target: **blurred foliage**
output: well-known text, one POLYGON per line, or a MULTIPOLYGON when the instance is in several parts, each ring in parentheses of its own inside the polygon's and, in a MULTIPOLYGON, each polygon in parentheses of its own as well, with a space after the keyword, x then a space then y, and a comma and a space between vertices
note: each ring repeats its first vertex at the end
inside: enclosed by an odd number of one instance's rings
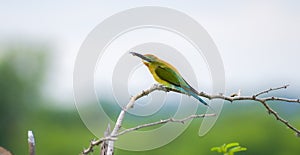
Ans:
POLYGON ((238 152, 245 151, 248 149, 244 147, 242 147, 238 144, 240 143, 233 142, 235 143, 223 144, 223 145, 219 147, 215 147, 211 148, 211 151, 215 151, 219 153, 221 153, 225 155, 234 155, 234 153, 238 152))
MULTIPOLYGON (((262 109, 258 110, 259 106, 251 105, 239 110, 228 104, 226 106, 231 106, 231 108, 226 107, 213 129, 208 134, 203 137, 198 137, 198 132, 201 119, 194 119, 186 131, 170 143, 160 148, 148 151, 139 152, 116 149, 115 155, 134 155, 173 154, 184 154, 211 155, 216 154, 209 149, 220 143, 231 141, 238 141, 248 147, 247 153, 243 152, 237 154, 248 154, 263 155, 267 154, 278 155, 296 155, 300 154, 299 144, 300 139, 294 135, 291 131, 271 117, 262 109)), ((30 122, 23 122, 21 127, 16 131, 21 133, 19 137, 15 137, 9 140, 10 146, 5 148, 18 155, 27 153, 27 130, 32 129, 35 135, 37 154, 49 155, 56 154, 78 154, 89 145, 90 140, 95 138, 83 124, 75 109, 71 110, 40 109, 31 115, 30 122)), ((143 141, 146 139, 140 139, 136 136, 134 140, 139 141, 143 141)), ((99 154, 98 148, 91 154, 99 154)), ((158 140, 162 137, 157 137, 158 140)), ((298 122, 297 126, 300 126, 298 122)))
MULTIPOLYGON (((49 107, 42 106, 45 102, 49 104, 54 101, 44 100, 41 96, 41 91, 48 61, 47 54, 48 48, 42 47, 16 46, 0 52, 0 145, 9 150, 15 155, 27 154, 27 130, 33 130, 35 138, 37 154, 47 155, 60 154, 79 154, 83 149, 89 145, 90 140, 95 138, 84 125, 74 107, 68 110, 54 109, 49 109, 49 107)), ((209 149, 219 144, 230 141, 237 141, 248 146, 247 154, 260 155, 268 154, 277 155, 296 155, 300 154, 299 144, 300 140, 288 129, 282 124, 274 119, 274 117, 267 114, 264 108, 258 104, 247 103, 241 104, 225 104, 224 108, 216 124, 208 134, 203 137, 198 137, 198 132, 201 119, 195 119, 185 131, 173 141, 165 146, 150 151, 138 152, 116 149, 115 154, 130 155, 175 154, 215 154, 209 149)), ((298 105, 281 103, 271 104, 275 109, 297 127, 300 128, 300 119, 297 113, 300 109, 298 105)), ((132 140, 141 141, 146 140, 136 137, 132 140)), ((109 109, 115 115, 117 116, 116 109, 109 109)), ((128 117, 127 122, 134 121, 133 117, 128 117)), ((166 110, 164 117, 171 116, 166 110)), ((99 154, 98 148, 93 154, 99 154)), ((151 121, 156 121, 156 117, 153 117, 151 121)), ((130 123, 125 127, 130 127, 130 123)), ((162 137, 157 137, 158 140, 162 137)), ((110 116, 115 118, 116 116, 110 116)))
POLYGON ((26 121, 28 119, 27 115, 30 111, 36 107, 41 100, 39 93, 42 83, 43 77, 45 73, 45 62, 46 57, 45 52, 41 49, 35 47, 19 46, 10 46, 8 49, 1 50, 0 61, 0 116, 0 134, 1 132, 0 145, 7 141, 7 139, 12 136, 19 136, 20 134, 17 129, 20 127, 20 122, 26 121))

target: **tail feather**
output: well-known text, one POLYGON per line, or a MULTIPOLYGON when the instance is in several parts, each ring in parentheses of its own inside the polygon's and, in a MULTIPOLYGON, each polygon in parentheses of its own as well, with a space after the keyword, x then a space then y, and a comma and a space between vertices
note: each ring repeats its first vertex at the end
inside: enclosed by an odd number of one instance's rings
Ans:
POLYGON ((192 96, 205 105, 208 106, 208 104, 196 94, 192 92, 190 93, 188 93, 192 96))
POLYGON ((208 105, 204 100, 200 98, 198 94, 199 94, 198 91, 191 86, 183 79, 184 83, 185 88, 184 86, 183 88, 187 93, 188 94, 192 96, 205 105, 208 106, 208 105))
POLYGON ((198 94, 195 92, 197 91, 192 88, 191 90, 187 90, 183 88, 179 87, 174 87, 174 88, 183 93, 193 97, 195 98, 202 103, 207 106, 209 105, 204 101, 204 100, 200 98, 198 94))

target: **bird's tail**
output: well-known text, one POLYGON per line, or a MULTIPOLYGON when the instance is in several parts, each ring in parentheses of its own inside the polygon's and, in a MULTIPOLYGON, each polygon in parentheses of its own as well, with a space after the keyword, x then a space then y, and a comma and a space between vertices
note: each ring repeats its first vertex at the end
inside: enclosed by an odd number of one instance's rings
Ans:
POLYGON ((195 92, 190 92, 191 96, 192 96, 205 105, 208 106, 208 104, 202 99, 198 96, 198 94, 193 93, 195 92))
POLYGON ((202 98, 201 100, 201 96, 200 98, 197 94, 193 93, 190 93, 191 95, 192 96, 202 103, 207 106, 214 112, 217 112, 213 109, 215 108, 213 108, 206 103, 202 98))
POLYGON ((203 104, 209 107, 211 107, 197 94, 198 92, 196 90, 191 87, 189 88, 192 88, 188 90, 180 87, 176 87, 174 88, 180 92, 184 93, 185 94, 193 97, 199 101, 203 104))

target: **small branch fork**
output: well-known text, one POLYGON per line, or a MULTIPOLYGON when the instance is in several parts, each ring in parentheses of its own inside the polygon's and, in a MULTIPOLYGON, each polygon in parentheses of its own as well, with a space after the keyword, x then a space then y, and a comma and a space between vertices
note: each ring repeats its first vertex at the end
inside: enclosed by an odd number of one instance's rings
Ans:
POLYGON ((300 103, 300 99, 292 99, 277 97, 273 97, 275 96, 269 97, 259 98, 260 95, 268 93, 272 91, 278 90, 281 89, 285 89, 290 85, 286 85, 279 87, 275 88, 271 88, 267 90, 262 91, 252 96, 235 96, 231 97, 222 95, 224 94, 216 95, 210 95, 203 92, 199 93, 199 95, 207 98, 211 100, 212 99, 223 99, 230 102, 237 101, 246 100, 250 100, 260 102, 266 109, 269 114, 273 114, 276 119, 284 124, 290 129, 294 131, 299 138, 300 134, 300 130, 290 124, 287 120, 283 119, 280 115, 267 104, 267 101, 280 101, 287 102, 300 103))
MULTIPOLYGON (((169 91, 185 94, 185 93, 179 91, 174 89, 165 87, 161 85, 155 84, 148 89, 143 91, 135 96, 131 97, 130 101, 123 109, 120 113, 118 117, 117 121, 113 130, 109 136, 96 140, 91 141, 90 145, 87 149, 83 150, 82 154, 87 154, 93 151, 93 147, 102 143, 108 141, 107 155, 112 155, 114 151, 113 152, 114 146, 114 141, 117 140, 117 137, 130 132, 155 125, 169 123, 167 122, 183 123, 188 120, 196 118, 199 118, 215 116, 217 114, 209 114, 191 115, 185 118, 181 119, 177 119, 171 118, 150 123, 146 124, 139 125, 135 127, 126 129, 120 132, 119 131, 121 127, 125 114, 130 108, 133 108, 135 101, 142 97, 147 95, 154 91, 158 90, 160 91, 171 92, 169 91)), ((283 119, 280 115, 267 104, 268 101, 280 101, 287 102, 300 103, 300 99, 292 99, 276 97, 272 96, 273 97, 258 97, 269 92, 282 89, 286 89, 289 85, 285 85, 280 87, 272 88, 260 92, 252 96, 240 96, 240 92, 232 96, 226 96, 222 94, 216 95, 212 95, 202 92, 197 95, 210 99, 208 100, 217 99, 222 99, 230 102, 246 100, 252 101, 256 101, 262 104, 266 109, 269 114, 273 114, 276 119, 284 124, 290 129, 294 131, 299 138, 300 136, 300 130, 290 124, 287 120, 283 119)))
POLYGON ((284 85, 284 86, 273 88, 267 89, 269 90, 262 91, 258 93, 255 95, 253 96, 257 97, 261 95, 266 94, 272 91, 283 89, 288 89, 286 88, 290 85, 284 85))
MULTIPOLYGON (((131 97, 130 101, 129 102, 126 106, 120 113, 117 120, 114 128, 110 135, 111 137, 115 137, 116 136, 118 131, 120 130, 122 123, 123 120, 126 112, 131 108, 133 108, 135 101, 142 97, 147 95, 152 92, 156 90, 160 90, 167 91, 166 88, 160 85, 156 85, 155 83, 150 89, 142 91, 141 93, 135 96, 131 97)), ((114 141, 109 141, 108 144, 107 155, 112 155, 114 151, 113 152, 114 146, 114 141)))
POLYGON ((109 140, 112 140, 113 141, 118 139, 116 137, 112 137, 108 136, 108 137, 101 138, 97 140, 93 140, 91 141, 89 146, 88 148, 83 150, 82 154, 84 155, 89 153, 92 152, 93 152, 93 148, 96 146, 97 146, 102 143, 109 140))
POLYGON ((116 136, 119 136, 127 133, 130 132, 144 128, 157 125, 161 124, 165 124, 169 122, 178 123, 182 123, 183 125, 186 121, 196 118, 202 118, 207 117, 216 116, 216 114, 202 114, 198 115, 191 115, 185 118, 181 119, 167 118, 169 119, 162 120, 155 122, 139 125, 135 127, 126 129, 118 133, 116 136))
POLYGON ((91 152, 93 152, 93 147, 97 146, 105 142, 106 141, 113 141, 117 140, 117 137, 127 133, 130 132, 144 128, 145 128, 161 124, 165 124, 169 122, 178 123, 182 123, 183 125, 186 121, 191 120, 197 118, 202 118, 206 117, 215 116, 215 114, 200 114, 198 115, 191 115, 185 118, 181 119, 167 118, 169 119, 162 120, 155 122, 149 123, 126 129, 118 133, 113 137, 107 137, 96 140, 92 140, 89 147, 82 152, 83 155, 87 154, 91 152))

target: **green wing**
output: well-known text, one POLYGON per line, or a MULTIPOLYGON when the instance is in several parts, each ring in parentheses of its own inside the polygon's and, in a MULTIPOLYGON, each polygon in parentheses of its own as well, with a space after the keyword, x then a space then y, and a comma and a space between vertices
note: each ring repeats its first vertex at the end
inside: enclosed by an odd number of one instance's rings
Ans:
POLYGON ((199 93, 185 81, 181 75, 175 71, 168 67, 163 66, 159 66, 154 70, 156 74, 160 79, 169 83, 176 87, 175 89, 181 92, 192 96, 198 100, 202 103, 206 105, 208 105, 206 102, 201 99, 198 95, 199 93))
POLYGON ((155 70, 155 72, 159 78, 175 86, 181 87, 182 88, 187 91, 191 91, 197 94, 198 94, 198 91, 196 90, 185 81, 178 73, 174 71, 170 68, 168 67, 164 67, 158 66, 155 70), (181 82, 179 81, 182 80, 181 82))
POLYGON ((181 76, 170 68, 168 67, 164 67, 158 66, 155 70, 155 72, 159 78, 173 85, 180 87, 181 85, 180 80, 181 76))

